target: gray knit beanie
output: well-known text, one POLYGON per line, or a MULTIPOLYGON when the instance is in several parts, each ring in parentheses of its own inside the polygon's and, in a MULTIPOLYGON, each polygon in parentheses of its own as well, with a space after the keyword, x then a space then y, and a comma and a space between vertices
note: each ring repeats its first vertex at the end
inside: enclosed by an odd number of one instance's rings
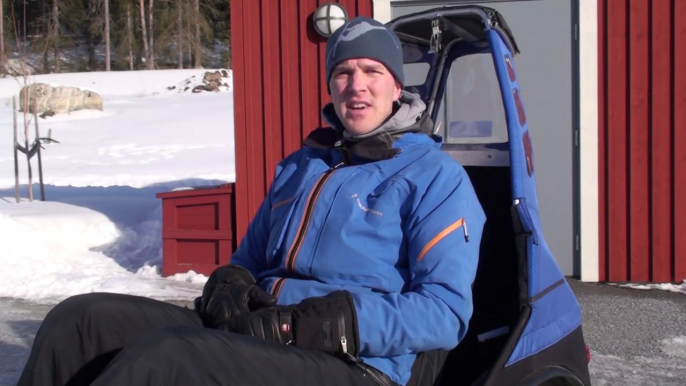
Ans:
POLYGON ((336 30, 328 40, 326 48, 326 81, 328 86, 333 70, 338 64, 346 60, 356 58, 367 58, 382 62, 403 88, 404 84, 403 57, 401 42, 397 35, 377 20, 367 17, 356 17, 336 30))

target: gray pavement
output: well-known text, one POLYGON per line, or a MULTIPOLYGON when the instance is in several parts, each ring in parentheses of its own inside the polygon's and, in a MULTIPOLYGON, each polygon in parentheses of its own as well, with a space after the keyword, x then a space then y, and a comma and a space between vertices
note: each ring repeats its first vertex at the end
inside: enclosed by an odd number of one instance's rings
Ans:
POLYGON ((570 279, 568 280, 582 307, 584 336, 592 354, 590 368, 593 386, 613 385, 642 386, 686 386, 686 294, 654 290, 638 290, 603 284, 585 283, 570 279))
MULTIPOLYGON (((607 285, 579 282, 570 278, 570 283, 582 306, 585 339, 592 352, 590 368, 594 386, 627 385, 635 386, 662 385, 686 386, 686 295, 654 290, 637 290, 607 285)), ((52 307, 13 299, 0 298, 0 386, 7 386, 15 384, 23 367, 40 322, 52 307)))

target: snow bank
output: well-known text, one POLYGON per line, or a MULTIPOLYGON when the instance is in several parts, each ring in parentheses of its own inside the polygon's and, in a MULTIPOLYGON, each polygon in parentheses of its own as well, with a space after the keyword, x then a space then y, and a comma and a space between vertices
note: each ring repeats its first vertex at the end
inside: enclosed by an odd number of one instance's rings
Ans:
MULTIPOLYGON (((28 83, 44 83, 65 86, 71 86, 94 91, 103 96, 144 95, 154 95, 160 93, 165 93, 168 88, 193 77, 202 77, 206 71, 212 72, 216 69, 191 69, 173 70, 164 70, 118 71, 53 74, 42 74, 28 77, 28 83)), ((21 89, 24 85, 24 78, 5 78, 0 80, 0 100, 8 99, 14 96, 18 96, 21 89)), ((232 72, 228 69, 229 75, 228 80, 231 80, 232 72)))
POLYGON ((192 273, 162 280, 159 273, 161 240, 159 236, 159 221, 151 218, 147 226, 121 229, 110 219, 102 213, 83 207, 57 202, 24 202, 18 205, 12 203, 6 198, 0 201, 0 242, 3 248, 0 260, 3 270, 0 286, 0 297, 28 299, 45 303, 53 303, 74 294, 103 291, 141 295, 164 299, 191 300, 198 295, 206 278, 192 273), (156 250, 155 253, 137 254, 130 250, 133 244, 138 249, 156 250), (124 251, 131 253, 125 256, 124 251))

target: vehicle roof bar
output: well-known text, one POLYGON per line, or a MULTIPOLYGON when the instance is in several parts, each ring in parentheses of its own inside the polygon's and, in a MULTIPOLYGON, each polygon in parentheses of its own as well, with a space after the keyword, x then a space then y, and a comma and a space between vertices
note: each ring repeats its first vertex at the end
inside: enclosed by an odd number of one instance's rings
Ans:
POLYGON ((437 19, 441 21, 446 29, 461 38, 471 43, 478 42, 479 40, 478 38, 463 28, 454 23, 442 15, 438 15, 437 19))

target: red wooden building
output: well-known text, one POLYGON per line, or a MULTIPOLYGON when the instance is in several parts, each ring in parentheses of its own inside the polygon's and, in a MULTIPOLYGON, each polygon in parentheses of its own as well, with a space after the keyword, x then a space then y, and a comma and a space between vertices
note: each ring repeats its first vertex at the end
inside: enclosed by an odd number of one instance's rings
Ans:
MULTIPOLYGON (((637 282, 680 282, 686 279, 686 22, 686 0, 577 0, 570 3, 572 19, 569 30, 573 87, 577 91, 569 108, 575 127, 576 178, 574 184, 577 222, 575 275, 586 281, 637 282)), ((232 52, 234 79, 234 101, 236 174, 233 240, 240 240, 270 184, 276 162, 299 146, 306 133, 323 124, 319 110, 330 100, 323 82, 325 41, 312 27, 312 14, 324 0, 231 0, 232 52)), ((339 0, 350 16, 367 15, 387 23, 403 5, 409 10, 417 8, 417 3, 400 0, 339 0)), ((484 4, 504 10, 505 19, 525 17, 534 24, 531 7, 540 7, 541 12, 560 0, 498 2, 484 4), (524 11, 518 17, 514 10, 519 7, 524 11)), ((471 3, 467 1, 425 1, 421 7, 471 3)), ((518 37, 516 23, 509 23, 518 37)), ((539 179, 539 189, 547 182, 539 179)))

